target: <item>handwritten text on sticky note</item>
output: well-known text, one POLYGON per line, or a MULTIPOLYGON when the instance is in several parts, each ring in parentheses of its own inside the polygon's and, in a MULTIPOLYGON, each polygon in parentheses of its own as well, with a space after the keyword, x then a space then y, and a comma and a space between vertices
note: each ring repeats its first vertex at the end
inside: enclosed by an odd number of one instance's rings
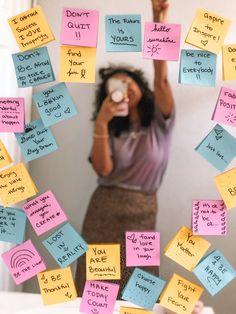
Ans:
POLYGON ((25 115, 24 98, 0 98, 0 132, 10 132, 19 133, 24 131, 25 115))
POLYGON ((223 67, 222 72, 223 76, 223 80, 236 80, 236 45, 224 45, 222 48, 222 59, 223 67))
POLYGON ((9 166, 12 162, 11 156, 9 154, 3 142, 0 139, 0 169, 5 168, 3 167, 9 166))

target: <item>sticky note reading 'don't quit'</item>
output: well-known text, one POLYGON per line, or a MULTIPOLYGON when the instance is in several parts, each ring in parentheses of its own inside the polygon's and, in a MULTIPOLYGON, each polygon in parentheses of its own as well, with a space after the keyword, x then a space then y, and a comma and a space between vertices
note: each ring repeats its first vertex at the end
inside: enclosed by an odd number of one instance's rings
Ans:
POLYGON ((236 80, 236 46, 235 44, 233 45, 224 45, 222 48, 222 75, 223 75, 222 79, 225 80, 236 80))

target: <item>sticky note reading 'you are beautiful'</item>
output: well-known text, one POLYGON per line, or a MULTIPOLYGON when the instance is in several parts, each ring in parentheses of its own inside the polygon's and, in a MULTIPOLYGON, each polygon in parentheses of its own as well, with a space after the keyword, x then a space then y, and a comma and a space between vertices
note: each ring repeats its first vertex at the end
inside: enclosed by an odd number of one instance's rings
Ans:
POLYGON ((223 80, 236 80, 236 45, 224 45, 222 48, 222 70, 223 80))
POLYGON ((10 132, 19 133, 24 131, 25 123, 25 111, 24 98, 11 98, 7 97, 9 98, 0 98, 0 132, 10 132))
POLYGON ((11 164, 12 162, 12 160, 5 146, 1 140, 0 138, 0 169, 1 169, 11 164))

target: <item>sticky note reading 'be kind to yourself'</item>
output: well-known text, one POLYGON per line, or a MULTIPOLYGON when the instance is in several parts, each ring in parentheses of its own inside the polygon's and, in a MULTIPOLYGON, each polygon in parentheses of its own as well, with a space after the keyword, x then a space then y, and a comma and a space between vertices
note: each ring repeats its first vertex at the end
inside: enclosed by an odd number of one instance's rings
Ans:
POLYGON ((5 168, 3 167, 9 166, 12 162, 11 156, 9 154, 5 146, 1 140, 0 138, 0 169, 5 168))
POLYGON ((236 80, 236 45, 224 45, 222 48, 222 70, 223 80, 236 80))
POLYGON ((0 101, 0 132, 12 132, 17 133, 24 132, 25 122, 25 111, 24 98, 2 98, 1 96, 0 101))

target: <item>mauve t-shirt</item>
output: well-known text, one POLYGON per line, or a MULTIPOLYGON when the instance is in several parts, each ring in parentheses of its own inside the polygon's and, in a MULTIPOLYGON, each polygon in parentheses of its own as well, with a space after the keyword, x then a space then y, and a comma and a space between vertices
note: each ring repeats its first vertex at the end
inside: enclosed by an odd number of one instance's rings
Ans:
POLYGON ((171 135, 173 128, 175 117, 174 111, 169 118, 165 119, 162 114, 158 106, 155 106, 155 118, 148 128, 142 128, 138 130, 132 129, 127 132, 122 132, 120 137, 110 136, 110 143, 111 155, 113 159, 114 167, 111 173, 107 177, 98 177, 98 184, 105 186, 115 186, 143 191, 146 192, 153 192, 157 191, 160 185, 166 169, 169 155, 171 135))

